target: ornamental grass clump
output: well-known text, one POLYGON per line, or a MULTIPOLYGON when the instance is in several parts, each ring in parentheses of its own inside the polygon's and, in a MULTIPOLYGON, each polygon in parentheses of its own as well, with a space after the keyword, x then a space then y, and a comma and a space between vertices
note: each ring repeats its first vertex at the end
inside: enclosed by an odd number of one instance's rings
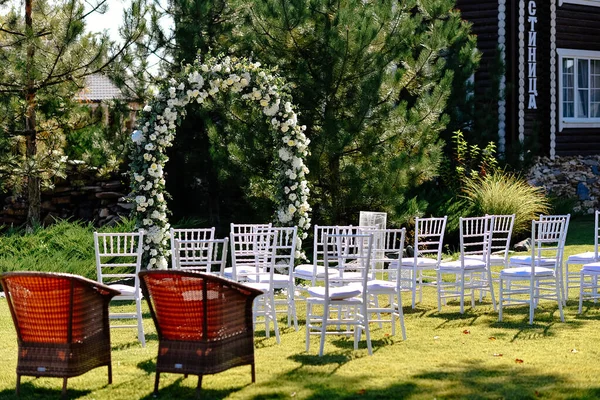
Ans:
POLYGON ((482 177, 467 179, 463 190, 464 196, 469 203, 474 214, 479 215, 489 214, 502 215, 515 214, 515 222, 512 234, 518 235, 528 230, 532 220, 540 214, 547 214, 550 209, 550 203, 542 188, 532 186, 524 180, 512 174, 501 171, 497 171, 482 177))

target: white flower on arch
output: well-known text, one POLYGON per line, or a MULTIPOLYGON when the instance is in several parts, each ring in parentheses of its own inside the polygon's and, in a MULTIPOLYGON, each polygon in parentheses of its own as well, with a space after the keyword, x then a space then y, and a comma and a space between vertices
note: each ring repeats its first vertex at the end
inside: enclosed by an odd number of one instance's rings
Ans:
MULTIPOLYGON (((165 153, 174 140, 176 126, 187 104, 194 102, 200 105, 222 92, 229 91, 239 94, 239 99, 248 105, 262 110, 266 123, 280 146, 277 150, 278 164, 276 169, 279 185, 276 195, 278 205, 275 215, 275 225, 298 225, 298 238, 306 238, 310 225, 308 197, 309 192, 305 176, 309 169, 303 164, 308 152, 309 141, 304 134, 305 126, 300 126, 285 81, 257 63, 252 63, 248 59, 218 56, 207 58, 204 63, 199 62, 185 66, 180 76, 172 77, 165 86, 143 110, 137 121, 141 130, 136 130, 132 136, 133 145, 131 171, 132 199, 136 203, 133 211, 137 226, 147 231, 144 248, 147 252, 145 268, 166 268, 169 252, 169 224, 166 217, 165 182, 162 171, 168 159, 165 153)), ((302 254, 300 246, 303 240, 298 240, 298 253, 302 254)))

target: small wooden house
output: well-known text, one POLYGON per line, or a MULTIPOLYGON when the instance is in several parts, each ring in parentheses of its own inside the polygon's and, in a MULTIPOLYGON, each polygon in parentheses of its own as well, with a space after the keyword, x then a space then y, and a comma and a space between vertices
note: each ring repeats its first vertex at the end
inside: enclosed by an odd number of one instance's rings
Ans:
POLYGON ((140 108, 139 103, 125 95, 122 90, 118 87, 105 75, 99 73, 90 75, 85 78, 84 88, 76 95, 76 99, 81 102, 88 104, 91 110, 95 110, 98 106, 103 108, 104 122, 107 126, 110 122, 111 115, 106 101, 116 100, 127 101, 129 109, 129 118, 126 119, 126 129, 131 130, 135 124, 137 112, 140 108))
POLYGON ((500 89, 503 94, 498 102, 498 148, 500 152, 515 144, 537 143, 541 149, 541 154, 549 157, 576 155, 600 155, 600 0, 457 0, 457 6, 464 19, 472 23, 472 32, 478 36, 478 46, 482 54, 481 68, 475 75, 475 96, 481 95, 490 85, 492 65, 498 54, 504 65, 504 74, 500 77, 500 89))

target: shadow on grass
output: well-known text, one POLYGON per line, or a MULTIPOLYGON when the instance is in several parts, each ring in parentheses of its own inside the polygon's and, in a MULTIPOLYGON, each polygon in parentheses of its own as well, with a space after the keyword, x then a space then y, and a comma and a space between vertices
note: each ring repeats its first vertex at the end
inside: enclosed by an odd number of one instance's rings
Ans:
MULTIPOLYGON (((249 384, 239 386, 234 388, 226 389, 208 389, 202 388, 200 392, 200 396, 196 398, 196 386, 198 377, 194 375, 189 375, 186 379, 182 376, 170 384, 165 386, 159 385, 158 395, 156 397, 153 392, 145 396, 138 398, 142 400, 159 399, 211 399, 222 399, 233 393, 240 391, 249 384), (192 380, 194 384, 193 387, 182 385, 183 379, 192 380)), ((203 379, 210 379, 210 375, 206 375, 203 379)))
MULTIPOLYGON (((333 340, 331 343, 341 350, 354 351, 354 342, 353 338, 338 338, 337 340, 333 340)), ((388 338, 381 339, 372 339, 371 342, 374 353, 385 346, 391 345, 394 343, 392 339, 388 338)), ((364 333, 358 343, 358 349, 367 349, 367 346, 364 333)))
POLYGON ((149 375, 155 373, 156 369, 156 365, 155 358, 150 358, 137 364, 137 368, 143 371, 147 374, 149 375))
MULTIPOLYGON (((62 387, 62 378, 56 378, 56 389, 51 389, 44 387, 37 387, 35 384, 35 378, 31 377, 23 377, 21 381, 20 390, 20 397, 16 396, 15 388, 0 391, 0 399, 31 399, 33 398, 38 399, 42 398, 57 399, 61 399, 62 387)), ((67 383, 67 391, 66 398, 75 398, 82 397, 89 394, 96 388, 92 388, 88 390, 82 390, 70 389, 67 383)), ((15 376, 15 386, 16 384, 16 374, 15 376)))
MULTIPOLYGON (((595 303, 592 301, 584 301, 582 305, 582 313, 575 316, 576 320, 590 320, 588 321, 600 320, 600 303, 595 303)), ((578 302, 577 305, 578 308, 578 302)))
POLYGON ((431 384, 443 383, 445 393, 449 393, 447 397, 456 398, 485 399, 493 398, 534 399, 540 397, 544 397, 549 394, 555 395, 561 392, 567 393, 571 391, 566 387, 566 383, 563 377, 555 374, 547 374, 532 370, 524 366, 515 367, 514 364, 501 365, 493 367, 485 366, 476 361, 468 361, 461 364, 446 364, 440 366, 440 370, 418 374, 411 378, 421 382, 420 388, 425 388, 431 384))
POLYGON ((431 318, 440 319, 444 320, 440 324, 435 327, 435 329, 439 329, 451 326, 453 322, 454 323, 458 323, 462 326, 469 325, 474 325, 478 319, 485 315, 478 313, 479 310, 467 309, 465 307, 465 311, 462 315, 460 312, 444 312, 444 309, 442 307, 442 312, 438 313, 439 312, 432 313, 427 317, 431 318))
MULTIPOLYGON (((336 374, 334 378, 311 367, 317 365, 311 356, 294 356, 291 358, 303 364, 294 370, 281 375, 276 379, 260 385, 263 393, 250 398, 255 400, 270 398, 293 398, 297 393, 284 393, 280 387, 282 382, 291 382, 301 387, 303 399, 399 399, 422 398, 471 399, 518 399, 561 398, 596 399, 600 394, 600 388, 596 387, 579 389, 570 387, 568 381, 562 376, 533 369, 525 364, 516 364, 512 362, 496 366, 489 366, 477 361, 464 361, 444 364, 429 372, 420 372, 410 376, 397 374, 392 366, 388 372, 396 378, 396 383, 385 387, 373 387, 370 376, 365 374, 345 377, 336 374)), ((337 355, 323 356, 331 359, 325 363, 331 363, 336 359, 341 362, 348 357, 337 355)))
MULTIPOLYGON (((477 308, 466 308, 464 314, 457 312, 444 312, 443 307, 441 312, 433 311, 426 316, 430 318, 443 319, 434 329, 443 329, 455 327, 473 326, 483 318, 487 319, 482 322, 491 328, 516 331, 512 336, 511 342, 518 339, 531 340, 546 337, 552 337, 562 328, 576 329, 585 324, 585 320, 600 320, 600 306, 597 314, 594 313, 588 317, 581 315, 575 317, 575 319, 569 317, 565 307, 565 322, 561 322, 557 303, 544 303, 535 310, 533 325, 528 324, 529 314, 529 305, 509 306, 503 309, 504 318, 502 322, 497 321, 499 311, 494 311, 491 303, 479 303, 477 308), (492 321, 486 321, 492 317, 492 321)), ((498 335, 506 337, 512 335, 499 331, 498 335)))
POLYGON ((581 320, 575 320, 565 317, 565 322, 561 322, 558 308, 544 308, 535 310, 533 324, 529 325, 529 306, 512 306, 503 310, 504 317, 502 322, 497 321, 489 325, 490 327, 505 330, 505 329, 516 331, 511 340, 511 342, 518 340, 535 340, 544 337, 551 337, 555 336, 557 331, 565 328, 574 329, 580 328, 585 322, 581 320), (519 318, 519 320, 514 319, 519 318))
MULTIPOLYGON (((114 351, 126 350, 131 348, 140 347, 141 347, 141 343, 137 340, 137 333, 135 333, 135 339, 132 340, 126 343, 122 343, 116 344, 111 346, 111 350, 114 351)), ((145 333, 144 337, 145 335, 146 342, 153 341, 158 341, 158 335, 155 333, 145 333)))
POLYGON ((432 307, 426 307, 418 303, 413 310, 413 308, 407 300, 408 305, 403 303, 403 313, 405 316, 426 317, 428 314, 436 309, 432 307))
MULTIPOLYGON (((181 383, 186 379, 192 379, 195 386, 197 383, 198 375, 190 375, 186 378, 182 375, 163 372, 160 377, 168 375, 177 375, 181 376, 169 385, 163 386, 159 385, 159 393, 156 398, 152 393, 140 399, 153 399, 158 398, 173 399, 196 398, 196 390, 187 386, 182 386, 181 383)), ((232 393, 239 391, 251 384, 250 377, 248 373, 248 383, 234 388, 218 390, 212 389, 202 389, 200 399, 221 399, 232 393)), ((151 376, 152 382, 154 382, 156 370, 156 364, 154 359, 148 359, 137 364, 137 367, 151 376)), ((205 375, 203 380, 211 379, 211 375, 205 375)), ((161 382, 165 380, 161 379, 161 382)))
MULTIPOLYGON (((255 330, 254 335, 254 341, 255 349, 259 349, 277 346, 276 337, 274 331, 270 332, 269 337, 266 337, 266 330, 255 330)), ((280 340, 283 333, 280 330, 280 340)))
MULTIPOLYGON (((264 325, 264 321, 260 321, 257 325, 262 329, 255 329, 254 334, 254 341, 256 349, 277 346, 276 338, 275 333, 272 327, 269 333, 269 337, 266 336, 266 330, 261 328, 265 326, 264 325)), ((284 335, 288 334, 292 334, 296 332, 293 326, 287 326, 286 320, 281 318, 277 320, 281 340, 283 340, 284 335)), ((303 324, 299 319, 298 324, 299 330, 304 328, 303 324)))
POLYGON ((340 366, 345 364, 355 358, 352 354, 348 353, 335 353, 333 354, 327 354, 321 357, 316 354, 298 354, 287 357, 290 359, 301 364, 303 366, 307 365, 310 366, 319 366, 331 364, 336 364, 340 366))

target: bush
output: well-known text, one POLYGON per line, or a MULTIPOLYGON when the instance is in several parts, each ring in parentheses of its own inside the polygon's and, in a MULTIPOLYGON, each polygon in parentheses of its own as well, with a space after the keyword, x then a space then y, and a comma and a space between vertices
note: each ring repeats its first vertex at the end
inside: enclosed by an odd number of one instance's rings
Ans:
POLYGON ((558 196, 550 194, 549 197, 549 201, 552 213, 561 215, 564 214, 578 214, 574 210, 578 203, 578 199, 573 197, 558 196))
POLYGON ((515 223, 512 236, 517 236, 521 233, 528 231, 531 225, 531 221, 541 214, 547 214, 550 210, 550 204, 542 188, 533 187, 521 178, 509 173, 499 171, 488 175, 467 180, 463 192, 471 208, 471 212, 475 215, 493 214, 500 215, 515 214, 515 223))
MULTIPOLYGON (((75 222, 64 220, 59 220, 54 224, 48 227, 37 227, 30 233, 23 229, 9 229, 0 236, 0 272, 29 270, 34 271, 74 273, 95 280, 96 276, 95 255, 93 237, 94 228, 91 223, 75 222)), ((103 232, 125 232, 134 230, 133 220, 123 220, 114 227, 97 229, 103 232)))

